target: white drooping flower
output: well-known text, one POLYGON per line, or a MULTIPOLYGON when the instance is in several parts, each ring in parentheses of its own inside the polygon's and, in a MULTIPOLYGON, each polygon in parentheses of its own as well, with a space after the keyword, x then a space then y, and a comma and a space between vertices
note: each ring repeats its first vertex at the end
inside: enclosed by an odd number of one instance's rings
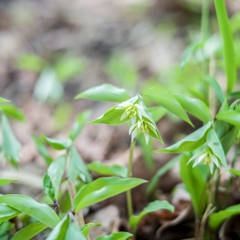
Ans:
POLYGON ((145 139, 147 144, 148 144, 150 136, 149 132, 152 131, 157 137, 157 130, 155 126, 151 123, 142 119, 143 120, 140 120, 135 124, 131 126, 129 130, 129 134, 131 134, 131 140, 133 141, 135 137, 136 137, 138 133, 140 133, 144 134, 145 139))
POLYGON ((121 121, 128 117, 130 118, 132 124, 133 126, 136 122, 137 118, 138 115, 139 119, 142 119, 141 109, 142 111, 143 107, 138 104, 133 104, 129 101, 126 101, 122 103, 118 105, 119 106, 115 109, 125 109, 125 110, 120 119, 120 121, 121 121))
POLYGON ((197 164, 201 163, 209 166, 211 174, 213 173, 213 170, 214 164, 219 168, 220 168, 220 164, 218 158, 214 155, 210 149, 208 149, 202 153, 194 155, 191 159, 190 157, 190 159, 187 164, 188 164, 192 161, 195 160, 193 166, 194 168, 197 164))

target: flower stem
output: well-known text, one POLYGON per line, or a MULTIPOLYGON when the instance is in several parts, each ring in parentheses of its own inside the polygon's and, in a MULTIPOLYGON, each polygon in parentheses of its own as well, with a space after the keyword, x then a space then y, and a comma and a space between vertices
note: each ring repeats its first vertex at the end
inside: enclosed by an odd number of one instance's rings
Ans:
MULTIPOLYGON (((131 177, 132 173, 133 155, 135 144, 135 139, 131 142, 130 149, 129 160, 128 167, 128 171, 127 176, 128 178, 131 177)), ((127 193, 127 199, 128 213, 129 219, 133 214, 132 199, 131 194, 131 190, 128 190, 127 193)))

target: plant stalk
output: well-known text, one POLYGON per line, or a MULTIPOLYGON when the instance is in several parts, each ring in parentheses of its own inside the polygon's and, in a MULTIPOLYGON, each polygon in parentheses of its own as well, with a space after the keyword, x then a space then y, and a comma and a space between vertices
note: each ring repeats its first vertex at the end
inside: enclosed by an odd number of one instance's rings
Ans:
MULTIPOLYGON (((128 169, 127 176, 128 178, 131 177, 132 173, 133 155, 135 144, 135 139, 131 142, 130 149, 129 158, 128 169)), ((133 210, 132 203, 131 190, 128 190, 126 194, 127 198, 127 201, 128 213, 129 219, 133 214, 133 210)))

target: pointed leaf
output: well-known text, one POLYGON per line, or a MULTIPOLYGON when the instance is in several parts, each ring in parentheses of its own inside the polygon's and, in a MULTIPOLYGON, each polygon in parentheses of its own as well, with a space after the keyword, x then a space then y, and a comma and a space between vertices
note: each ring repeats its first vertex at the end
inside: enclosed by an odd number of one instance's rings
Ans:
POLYGON ((75 181, 78 176, 80 176, 83 182, 87 182, 88 183, 92 182, 92 178, 85 164, 85 163, 75 148, 76 147, 72 147, 70 153, 70 159, 67 171, 67 175, 73 183, 75 181))
POLYGON ((116 176, 123 177, 123 178, 127 177, 127 171, 128 171, 126 167, 123 167, 118 165, 114 165, 110 166, 104 165, 99 161, 96 161, 89 164, 87 166, 88 169, 101 175, 105 175, 116 176))
POLYGON ((43 223, 51 228, 54 228, 60 220, 59 219, 59 218, 52 208, 44 204, 41 204, 37 202, 31 198, 23 195, 11 194, 9 195, 4 195, 0 197, 0 202, 8 205, 18 210, 19 211, 24 213, 30 216, 43 223))
POLYGON ((192 163, 187 164, 191 155, 184 154, 183 157, 180 162, 180 173, 182 180, 186 186, 186 187, 188 191, 191 196, 192 204, 193 202, 194 209, 197 214, 201 214, 205 206, 207 198, 207 194, 203 194, 205 183, 200 170, 198 166, 192 168, 193 163, 192 163))
POLYGON ((20 121, 24 121, 26 120, 24 112, 20 109, 10 104, 4 104, 6 105, 1 105, 0 108, 5 114, 7 116, 10 118, 20 121))
POLYGON ((102 84, 102 85, 94 87, 91 88, 79 94, 74 98, 76 99, 81 98, 85 98, 97 101, 117 102, 123 102, 129 99, 130 99, 130 97, 126 91, 124 89, 116 87, 110 84, 102 84))
POLYGON ((119 232, 115 233, 110 234, 112 235, 99 237, 95 240, 126 240, 133 236, 133 234, 126 232, 119 232))
POLYGON ((206 104, 200 100, 195 98, 191 98, 185 95, 179 94, 175 94, 173 95, 186 111, 193 115, 202 121, 202 122, 207 123, 212 117, 206 104))
POLYGON ((76 222, 71 222, 69 225, 67 230, 66 233, 64 240, 86 240, 85 236, 83 234, 78 228, 75 223, 76 222))
POLYGON ((5 154, 5 155, 7 158, 12 164, 16 166, 16 164, 19 160, 20 156, 21 145, 13 133, 10 125, 7 118, 4 114, 2 114, 1 119, 3 141, 2 145, 2 149, 5 154))
POLYGON ((44 143, 41 139, 34 135, 32 135, 32 137, 34 141, 36 146, 39 153, 44 159, 46 162, 48 166, 52 163, 53 159, 49 152, 44 143))
POLYGON ((53 186, 55 190, 55 199, 58 199, 58 193, 61 182, 62 177, 65 169, 66 163, 66 155, 62 155, 64 156, 60 156, 54 160, 51 164, 48 169, 48 174, 51 180, 53 186))
POLYGON ((85 237, 87 236, 89 232, 91 227, 96 226, 102 226, 102 224, 98 222, 94 221, 95 222, 86 223, 88 224, 83 225, 80 229, 85 237))
POLYGON ((132 215, 129 220, 129 223, 134 232, 136 229, 141 219, 147 214, 151 212, 156 211, 162 209, 166 209, 172 212, 173 214, 174 210, 174 206, 172 205, 167 201, 166 200, 162 201, 156 200, 156 201, 149 203, 147 207, 137 216, 132 215))
POLYGON ((240 204, 239 204, 237 205, 236 205, 229 207, 224 210, 222 210, 216 213, 211 214, 210 218, 209 219, 209 226, 214 229, 217 229, 223 221, 229 217, 239 214, 240 214, 240 204))
POLYGON ((48 226, 42 223, 33 223, 17 232, 16 233, 11 240, 29 240, 33 238, 36 235, 48 227, 48 226))
POLYGON ((0 223, 1 223, 8 220, 13 218, 21 213, 21 212, 3 203, 0 203, 0 223))
POLYGON ((224 0, 214 0, 217 16, 220 29, 223 41, 223 45, 225 64, 225 68, 227 80, 227 93, 231 93, 234 87, 236 80, 236 60, 234 46, 233 38, 225 6, 225 4, 224 0))
POLYGON ((53 201, 54 202, 56 200, 55 195, 55 190, 52 183, 51 179, 48 174, 49 173, 46 173, 43 178, 43 183, 44 191, 53 201))
POLYGON ((172 94, 165 90, 161 88, 150 88, 152 89, 148 89, 143 92, 143 96, 146 96, 158 104, 162 106, 177 116, 181 118, 188 123, 193 126, 187 115, 181 105, 172 94))
POLYGON ((69 149, 72 145, 72 141, 71 139, 67 139, 61 140, 50 138, 45 137, 42 133, 41 135, 44 141, 48 143, 51 147, 57 150, 69 149))
POLYGON ((227 110, 229 111, 225 111, 217 114, 216 118, 219 120, 229 123, 233 125, 238 126, 240 127, 240 113, 237 112, 233 110, 227 110))
POLYGON ((157 171, 157 172, 151 180, 148 186, 146 193, 147 196, 151 193, 153 192, 157 185, 157 183, 160 177, 166 173, 168 171, 179 161, 180 161, 183 156, 184 155, 179 155, 177 156, 168 162, 157 171))
POLYGON ((146 181, 141 179, 133 178, 128 178, 124 179, 115 177, 108 177, 106 178, 100 178, 91 183, 88 184, 81 188, 77 194, 74 200, 74 209, 77 211, 93 204, 101 201, 126 191, 135 187, 139 185, 148 182, 146 181))
POLYGON ((85 111, 84 111, 78 115, 77 116, 75 119, 73 126, 69 134, 69 138, 73 141, 74 141, 81 131, 85 125, 88 119, 91 114, 91 110, 87 110, 85 111))
POLYGON ((192 151, 196 149, 205 143, 207 135, 208 132, 212 125, 212 123, 210 120, 208 123, 194 132, 190 134, 186 137, 178 142, 167 148, 156 151, 157 152, 165 152, 170 153, 179 152, 187 152, 192 151))
POLYGON ((235 169, 231 169, 230 172, 235 175, 239 177, 240 177, 240 171, 235 169))
POLYGON ((206 76, 204 79, 214 90, 220 102, 223 103, 225 99, 224 93, 223 92, 221 88, 216 79, 212 76, 206 76))
POLYGON ((17 179, 0 179, 0 187, 6 184, 17 181, 17 179))
POLYGON ((10 102, 10 101, 0 97, 0 102, 10 102))
POLYGON ((66 215, 55 227, 48 237, 47 238, 46 240, 64 240, 65 238, 66 232, 69 226, 70 220, 66 215))

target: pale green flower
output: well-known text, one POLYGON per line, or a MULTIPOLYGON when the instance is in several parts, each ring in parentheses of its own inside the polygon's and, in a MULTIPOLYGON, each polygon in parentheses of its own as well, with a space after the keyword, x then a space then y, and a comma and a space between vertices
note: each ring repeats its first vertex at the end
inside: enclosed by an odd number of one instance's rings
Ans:
POLYGON ((125 110, 120 119, 120 121, 121 121, 128 117, 130 118, 132 124, 133 126, 136 122, 137 118, 138 115, 139 119, 143 119, 142 118, 141 110, 144 108, 138 104, 133 104, 129 101, 126 101, 122 103, 118 105, 119 106, 115 109, 125 109, 125 110))
POLYGON ((138 133, 140 133, 144 134, 145 139, 147 144, 148 144, 150 136, 150 135, 155 134, 157 137, 157 130, 155 126, 151 123, 142 119, 143 120, 140 120, 135 124, 131 126, 129 130, 129 134, 131 134, 131 140, 133 141, 135 137, 136 137, 138 133), (151 133, 153 134, 150 134, 151 133))
POLYGON ((193 166, 194 168, 197 164, 201 163, 209 166, 211 174, 212 172, 213 174, 213 170, 214 164, 220 169, 220 164, 218 158, 214 155, 210 149, 208 149, 202 153, 194 155, 191 159, 190 157, 190 159, 187 164, 188 164, 192 161, 195 160, 193 166))

